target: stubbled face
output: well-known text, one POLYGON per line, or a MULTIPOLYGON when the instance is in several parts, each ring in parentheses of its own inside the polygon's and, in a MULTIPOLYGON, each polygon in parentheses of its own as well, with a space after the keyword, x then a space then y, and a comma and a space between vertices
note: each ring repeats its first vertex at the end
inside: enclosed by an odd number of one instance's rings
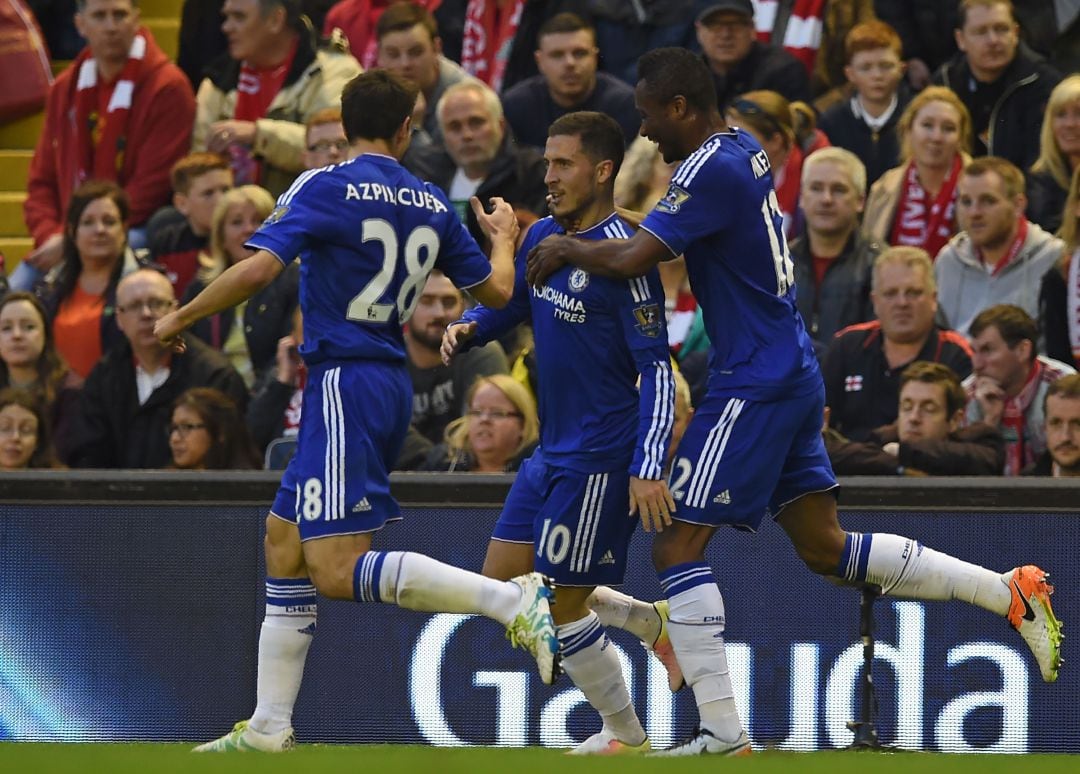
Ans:
POLYGON ((995 77, 1009 65, 1015 57, 1019 41, 1018 26, 1014 20, 1008 7, 1002 3, 989 6, 975 6, 968 9, 967 18, 963 28, 956 31, 956 38, 959 49, 965 53, 972 68, 977 74, 982 73, 995 77))
POLYGON ((169 430, 169 443, 175 467, 182 469, 205 469, 206 459, 213 440, 200 415, 190 407, 182 405, 174 409, 169 430))
POLYGON ((1070 475, 1080 475, 1080 398, 1068 397, 1060 395, 1050 395, 1046 402, 1046 425, 1047 447, 1054 462, 1070 475))
POLYGON ((438 39, 433 39, 426 28, 420 23, 410 28, 391 32, 383 36, 378 45, 377 60, 378 66, 414 82, 422 92, 429 93, 433 90, 438 80, 441 45, 438 39))
POLYGON ((851 61, 845 68, 845 73, 857 91, 864 99, 877 102, 889 100, 896 91, 904 72, 904 67, 899 55, 888 47, 857 52, 852 56, 851 61))
POLYGON ((80 34, 86 39, 92 54, 98 61, 114 64, 126 61, 139 26, 139 10, 135 8, 131 0, 86 0, 84 8, 75 14, 75 24, 80 34))
POLYGON ((19 405, 10 404, 0 409, 0 470, 16 470, 26 468, 37 447, 39 427, 37 418, 34 413, 19 405))
POLYGON ((74 240, 76 249, 82 262, 98 264, 108 263, 119 259, 126 243, 126 234, 120 211, 116 204, 111 198, 103 197, 89 203, 80 216, 76 227, 74 240))
POLYGON ((46 338, 45 323, 31 302, 24 300, 16 300, 5 304, 0 310, 0 359, 9 367, 25 368, 35 366, 43 352, 46 338))
POLYGON ((429 276, 416 304, 415 310, 409 320, 408 327, 409 335, 414 341, 427 348, 436 351, 440 350, 443 335, 449 323, 459 319, 464 311, 464 300, 462 294, 444 274, 434 273, 429 276))
POLYGON ((222 222, 222 244, 230 263, 236 263, 252 255, 254 251, 246 248, 245 244, 260 226, 263 220, 260 216, 254 203, 247 201, 240 204, 229 207, 222 222))
POLYGON ((538 68, 555 100, 562 103, 575 104, 583 101, 592 91, 595 85, 598 66, 598 51, 592 33, 586 29, 573 32, 553 33, 542 36, 539 41, 536 56, 538 68))
POLYGON ((806 169, 801 190, 801 201, 809 229, 824 234, 837 234, 850 233, 857 225, 858 216, 863 210, 864 197, 856 189, 843 165, 832 161, 821 161, 810 164, 806 169))
POLYGON ((177 195, 177 208, 186 216, 196 235, 205 236, 210 231, 214 209, 222 196, 233 187, 233 175, 231 169, 212 170, 196 177, 192 180, 187 194, 177 195))
POLYGON ((951 418, 948 414, 945 385, 938 383, 929 383, 912 380, 903 386, 900 395, 898 418, 898 435, 902 443, 923 440, 940 440, 946 438, 951 431, 955 429, 955 418, 951 418))
POLYGON ((908 266, 902 263, 885 263, 877 270, 874 289, 871 294, 874 311, 881 323, 883 333, 888 339, 900 343, 916 343, 930 334, 937 309, 936 292, 932 290, 924 268, 908 266))
POLYGON ((341 122, 329 122, 311 126, 307 132, 307 144, 304 154, 304 161, 306 168, 311 169, 319 168, 339 163, 347 158, 349 145, 341 122))
POLYGON ((935 168, 950 166, 961 147, 961 118, 955 107, 947 103, 939 101, 932 101, 923 106, 914 117, 910 131, 910 145, 913 158, 917 164, 935 168))
POLYGON ((972 360, 973 370, 977 376, 991 378, 1008 394, 1013 394, 1026 380, 1029 368, 1030 342, 1022 341, 1015 347, 1010 347, 996 326, 990 325, 972 340, 973 353, 972 360))
POLYGON ((549 209, 558 222, 565 224, 573 224, 580 220, 580 216, 595 202, 599 187, 596 176, 597 166, 583 153, 579 136, 557 135, 548 138, 544 155, 547 166, 544 181, 548 189, 549 209))
POLYGON ((464 90, 451 95, 443 104, 440 119, 445 147, 454 163, 468 172, 486 170, 497 155, 504 133, 502 125, 489 111, 481 94, 473 90, 464 90))
POLYGON ((512 459, 515 452, 522 439, 524 423, 519 411, 506 395, 493 385, 484 383, 475 393, 469 407, 469 420, 468 439, 470 448, 477 454, 490 454, 501 458, 506 462, 512 459))
POLYGON ((730 69, 748 55, 756 36, 753 20, 739 13, 725 12, 718 12, 709 16, 702 22, 696 23, 697 39, 708 62, 715 67, 724 70, 730 69))
POLYGON ((957 184, 956 212, 958 225, 967 233, 973 245, 981 249, 995 249, 1001 247, 1014 236, 1023 207, 1019 199, 1010 199, 1006 194, 1004 182, 995 171, 979 175, 961 174, 957 184))

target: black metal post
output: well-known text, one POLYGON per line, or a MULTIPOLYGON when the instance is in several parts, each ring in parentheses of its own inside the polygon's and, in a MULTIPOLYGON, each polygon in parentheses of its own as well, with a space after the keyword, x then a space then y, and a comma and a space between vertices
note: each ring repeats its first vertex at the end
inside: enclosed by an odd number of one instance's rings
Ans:
POLYGON ((875 646, 873 606, 875 601, 880 595, 880 588, 872 585, 864 585, 861 590, 860 611, 860 635, 863 645, 864 668, 860 688, 860 697, 859 720, 847 722, 847 727, 854 732, 854 740, 848 749, 879 749, 883 747, 879 740, 874 718, 878 708, 877 698, 872 673, 875 646))

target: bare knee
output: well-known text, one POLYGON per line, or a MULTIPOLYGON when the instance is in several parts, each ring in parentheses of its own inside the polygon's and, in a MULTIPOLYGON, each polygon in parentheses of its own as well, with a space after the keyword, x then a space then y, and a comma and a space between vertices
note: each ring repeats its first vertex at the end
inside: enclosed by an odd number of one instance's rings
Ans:
POLYGON ((318 593, 328 598, 343 600, 352 600, 354 596, 353 584, 355 565, 359 557, 350 560, 344 557, 320 557, 308 563, 309 576, 318 593))
POLYGON ((674 523, 655 536, 652 546, 652 556, 654 567, 658 573, 683 563, 704 561, 704 551, 714 531, 713 528, 679 522, 674 523))
POLYGON ((301 578, 307 575, 299 534, 295 525, 271 515, 266 518, 266 531, 264 539, 264 549, 268 575, 277 578, 301 578))
POLYGON ((593 587, 556 587, 554 602, 551 606, 551 615, 556 625, 562 625, 572 623, 588 616, 591 612, 587 605, 587 601, 593 590, 593 587))
POLYGON ((822 575, 835 575, 841 560, 846 540, 846 533, 840 525, 837 516, 835 500, 830 493, 814 493, 803 497, 788 506, 780 515, 778 522, 788 535, 798 555, 812 572, 822 575))
POLYGON ((302 544, 304 558, 312 583, 320 594, 331 599, 350 600, 355 599, 354 586, 354 576, 357 563, 370 547, 370 535, 366 534, 327 537, 310 540, 302 544))
POLYGON ((792 542, 797 553, 811 571, 820 575, 835 575, 841 561, 846 539, 846 533, 838 524, 834 527, 824 527, 815 532, 802 534, 797 537, 792 536, 792 542))

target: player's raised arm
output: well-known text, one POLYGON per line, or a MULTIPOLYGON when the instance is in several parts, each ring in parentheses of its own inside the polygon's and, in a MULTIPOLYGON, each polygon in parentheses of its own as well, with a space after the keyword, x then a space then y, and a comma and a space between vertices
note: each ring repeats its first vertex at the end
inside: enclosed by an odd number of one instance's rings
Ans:
POLYGON ((470 203, 482 229, 492 243, 491 258, 492 273, 484 282, 469 288, 469 292, 481 303, 492 308, 502 308, 509 302, 513 293, 515 276, 514 259, 518 229, 517 218, 512 207, 500 197, 492 197, 491 202, 494 208, 491 214, 486 213, 480 200, 476 196, 470 198, 470 203))
POLYGON ((674 257, 666 245, 647 231, 639 229, 629 239, 583 240, 568 236, 550 236, 530 251, 526 275, 529 284, 538 287, 553 273, 566 264, 572 264, 592 274, 620 278, 627 278, 641 276, 658 263, 674 257))
POLYGON ((252 256, 231 266, 187 304, 161 318, 155 325, 154 332, 160 341, 167 344, 173 342, 179 334, 199 320, 245 301, 257 292, 268 285, 284 270, 285 264, 269 251, 259 250, 252 256))

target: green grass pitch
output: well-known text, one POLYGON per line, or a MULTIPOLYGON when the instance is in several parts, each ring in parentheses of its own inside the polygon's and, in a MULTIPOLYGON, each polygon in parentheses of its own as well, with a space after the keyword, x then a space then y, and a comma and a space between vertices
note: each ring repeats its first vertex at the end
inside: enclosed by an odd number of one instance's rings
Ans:
POLYGON ((15 774, 44 774, 62 772, 165 774, 176 772, 232 772, 268 774, 348 774, 352 772, 407 772, 421 774, 612 774, 707 772, 810 774, 998 774, 1012 774, 1030 765, 1040 774, 1080 771, 1080 757, 1065 755, 998 756, 919 753, 838 752, 804 753, 763 752, 746 759, 719 759, 712 757, 679 760, 652 758, 573 758, 555 750, 539 749, 444 748, 378 745, 338 746, 306 745, 284 755, 243 754, 193 755, 188 744, 52 744, 0 743, 0 772, 15 774))

